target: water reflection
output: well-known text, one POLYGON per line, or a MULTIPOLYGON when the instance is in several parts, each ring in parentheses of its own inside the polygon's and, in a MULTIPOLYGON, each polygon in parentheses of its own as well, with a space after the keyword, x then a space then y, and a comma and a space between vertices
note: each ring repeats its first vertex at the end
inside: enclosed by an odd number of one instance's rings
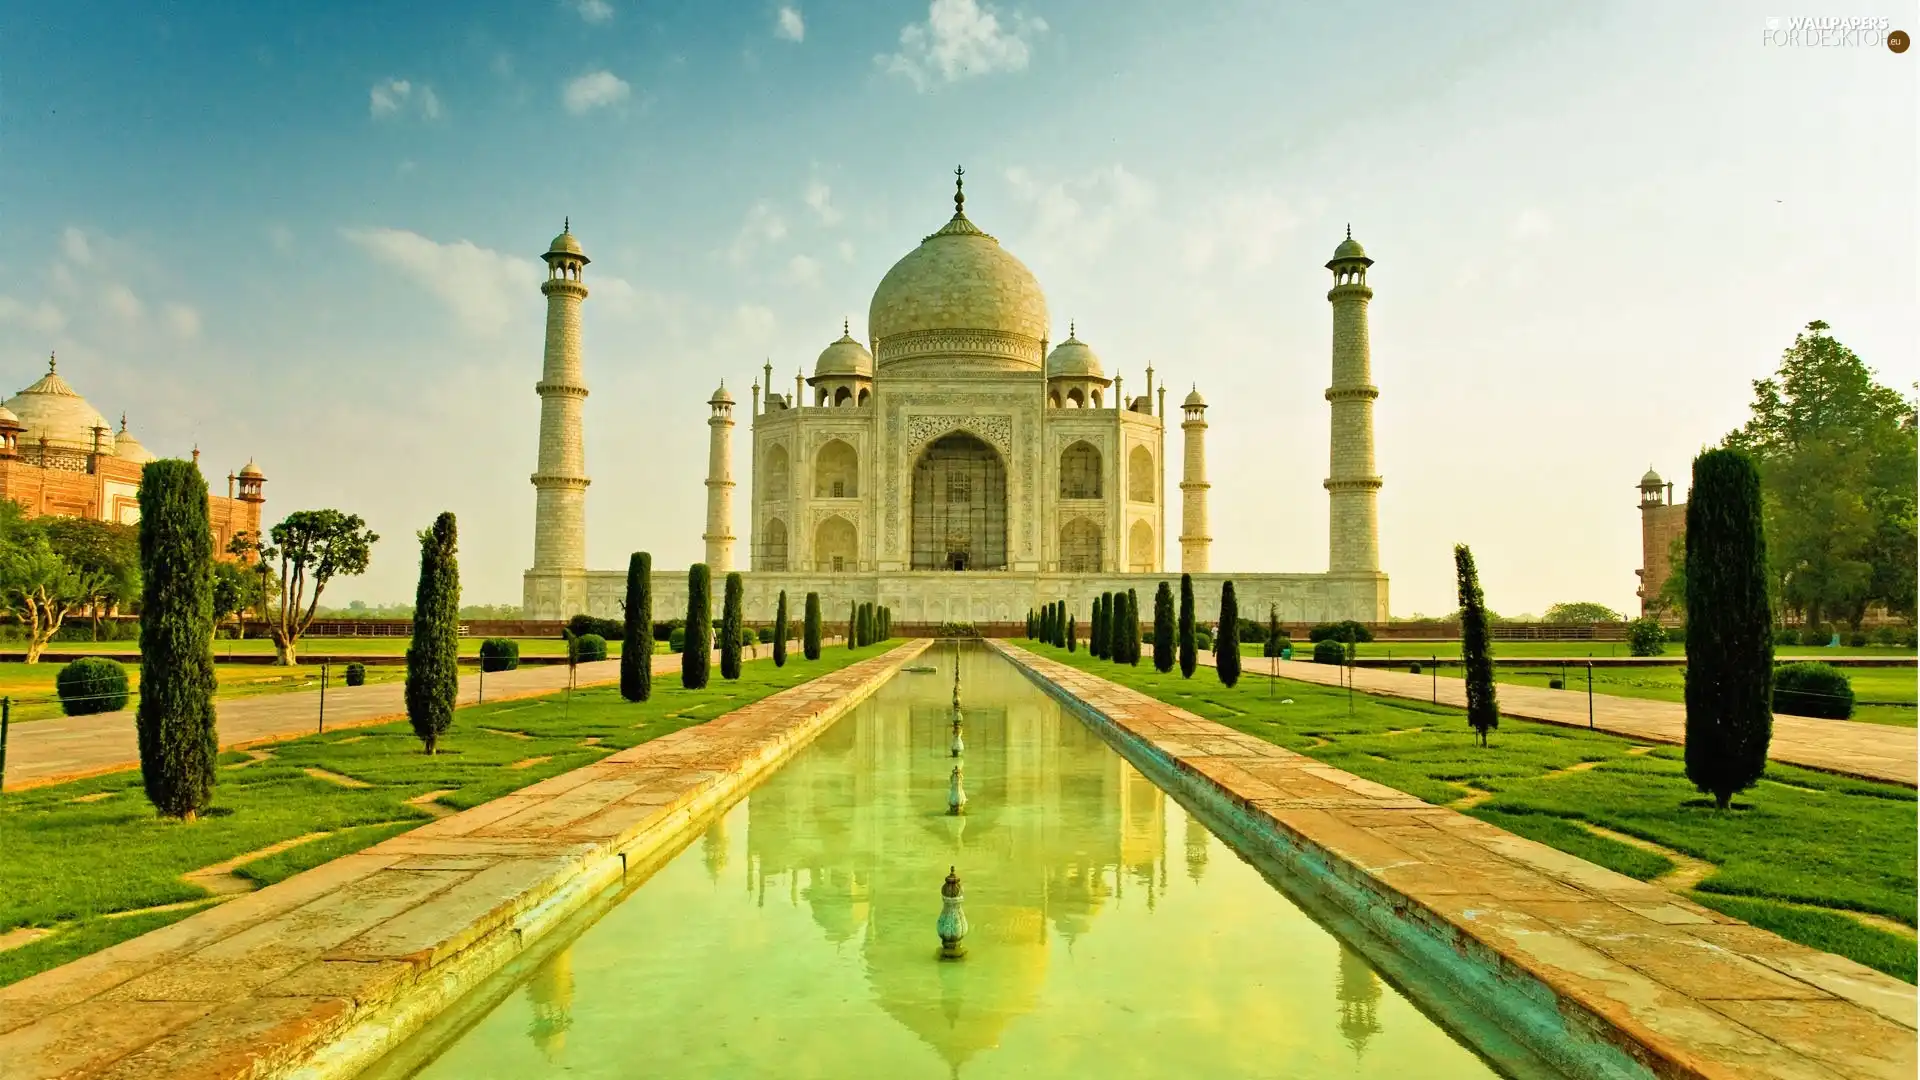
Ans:
POLYGON ((559 1062, 565 1047, 568 1030, 573 1026, 572 1007, 574 988, 572 969, 572 952, 570 948, 561 951, 538 968, 526 984, 526 998, 533 1016, 528 1028, 528 1036, 548 1062, 559 1062))
POLYGON ((1336 995, 1340 1008, 1340 1032, 1358 1059, 1364 1053, 1368 1041, 1381 1030, 1378 1014, 1378 1005, 1381 994, 1381 984, 1373 968, 1354 950, 1341 943, 1336 979, 1336 995))

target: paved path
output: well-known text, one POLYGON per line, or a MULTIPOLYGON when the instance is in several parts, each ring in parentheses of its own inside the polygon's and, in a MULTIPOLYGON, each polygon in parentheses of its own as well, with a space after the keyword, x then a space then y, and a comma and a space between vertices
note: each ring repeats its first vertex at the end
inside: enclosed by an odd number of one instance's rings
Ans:
MULTIPOLYGON (((13 725, 9 731, 4 790, 13 791, 137 766, 139 757, 134 710, 113 713, 33 721, 13 725)), ((316 690, 240 697, 217 702, 217 724, 222 750, 293 738, 315 732, 320 722, 320 692, 316 690)), ((386 722, 405 716, 404 682, 398 681, 353 687, 331 687, 326 691, 325 726, 329 729, 386 722)), ((569 673, 565 667, 538 666, 485 674, 484 699, 492 701, 554 693, 566 688, 569 673)), ((580 687, 618 682, 618 659, 578 665, 575 686, 580 687)), ((480 673, 461 676, 458 701, 462 706, 478 703, 482 690, 480 673)), ((656 676, 678 673, 679 654, 655 654, 653 668, 656 676)))
MULTIPOLYGON (((1776 715, 1769 755, 1771 759, 1818 770, 1915 787, 1920 785, 1920 735, 1915 728, 1776 715)), ((1678 703, 1595 693, 1593 697, 1592 727, 1622 736, 1677 745, 1684 743, 1685 707, 1678 703)), ((1501 715, 1574 727, 1589 727, 1588 698, 1585 692, 1500 684, 1497 692, 1501 715)), ((1353 688, 1366 693, 1418 700, 1436 700, 1444 704, 1465 707, 1464 680, 1356 667, 1353 671, 1353 688)), ((1270 664, 1280 677, 1325 685, 1342 685, 1345 669, 1332 665, 1243 655, 1243 673, 1268 674, 1270 664)), ((1200 653, 1201 664, 1213 665, 1213 654, 1200 653)))

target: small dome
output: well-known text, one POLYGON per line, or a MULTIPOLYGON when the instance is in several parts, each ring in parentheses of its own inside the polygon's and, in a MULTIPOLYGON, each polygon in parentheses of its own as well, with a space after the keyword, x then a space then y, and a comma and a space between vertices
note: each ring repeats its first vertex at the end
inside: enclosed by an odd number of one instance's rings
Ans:
POLYGON ((1205 401, 1198 391, 1196 386, 1186 397, 1183 402, 1183 408, 1205 407, 1205 401))
POLYGON ((872 377, 875 360, 864 345, 852 338, 843 325, 843 337, 828 345, 818 357, 814 374, 815 378, 826 376, 850 376, 872 377))
POLYGON ((1088 345, 1078 339, 1074 330, 1070 327, 1070 337, 1054 348, 1047 359, 1046 370, 1047 377, 1076 377, 1105 380, 1103 368, 1099 357, 1088 345))
POLYGON ((548 250, 547 255, 560 254, 572 255, 580 258, 583 263, 588 261, 584 255, 583 250, 570 231, 570 220, 562 232, 554 238, 548 250))
POLYGON ((1337 246, 1333 258, 1337 260, 1358 259, 1363 259, 1367 257, 1364 249, 1360 243, 1352 239, 1350 235, 1337 246))
POLYGON ((125 417, 123 416, 120 430, 115 434, 115 456, 139 464, 144 464, 158 459, 156 455, 146 449, 127 428, 125 417))
POLYGON ((7 424, 20 425, 19 418, 10 410, 0 405, 0 424, 7 424))
POLYGON ((5 406, 25 428, 20 440, 23 446, 36 445, 43 436, 50 446, 91 453, 98 432, 101 452, 112 453, 114 439, 106 419, 57 374, 57 364, 50 358, 48 373, 6 401, 5 406))
POLYGON ((250 459, 239 471, 239 476, 247 478, 255 478, 264 479, 264 473, 254 460, 250 459))
POLYGON ((724 386, 724 382, 722 382, 709 400, 709 404, 730 404, 734 402, 734 399, 724 386))
POLYGON ((1650 466, 1649 470, 1642 478, 1640 482, 1640 486, 1645 487, 1658 487, 1663 486, 1664 482, 1657 472, 1650 466))

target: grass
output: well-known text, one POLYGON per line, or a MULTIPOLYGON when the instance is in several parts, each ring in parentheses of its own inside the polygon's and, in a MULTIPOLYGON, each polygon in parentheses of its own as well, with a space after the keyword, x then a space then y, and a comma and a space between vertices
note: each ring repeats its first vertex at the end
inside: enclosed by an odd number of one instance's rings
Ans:
MULTIPOLYGON (((63 661, 51 658, 38 664, 0 663, 0 694, 12 698, 10 720, 20 722, 63 716, 64 712, 56 693, 55 682, 63 661)), ((321 669, 317 664, 288 667, 254 664, 215 664, 219 699, 320 688, 321 669)), ((365 676, 368 684, 401 681, 405 676, 404 665, 368 665, 365 676)), ((139 663, 126 663, 130 691, 137 691, 140 674, 139 663)), ((344 687, 344 673, 339 665, 332 665, 328 686, 344 687)), ((129 709, 137 703, 136 697, 129 699, 129 709)))
MULTIPOLYGON (((1513 641, 1495 640, 1494 656, 1516 658, 1631 657, 1626 641, 1513 641)), ((1356 650, 1357 656, 1417 660, 1433 657, 1458 660, 1460 653, 1458 640, 1445 641, 1378 641, 1358 644, 1356 650)), ((1914 658, 1916 649, 1891 646, 1825 648, 1814 646, 1777 646, 1776 656, 1798 658, 1865 657, 1914 658)), ((1681 658, 1685 653, 1684 644, 1670 644, 1664 656, 1681 658)), ((1312 645, 1303 639, 1294 641, 1296 656, 1310 651, 1312 645)))
MULTIPOLYGON (((307 637, 298 642, 296 654, 331 655, 403 656, 410 641, 409 637, 369 637, 307 637)), ((54 659, 56 654, 69 655, 139 651, 137 640, 119 641, 58 641, 48 644, 46 652, 48 659, 54 659)), ((234 640, 222 638, 214 642, 217 659, 231 655, 273 655, 275 650, 271 640, 256 638, 234 640)), ((565 655, 565 640, 556 637, 518 638, 522 655, 565 655)), ((459 639, 461 656, 477 657, 483 638, 470 636, 459 639)), ((617 637, 608 639, 609 656, 617 655, 622 642, 617 637)), ((15 642, 0 646, 18 648, 24 647, 15 642)), ((656 643, 658 651, 664 651, 664 642, 656 643)))
MULTIPOLYGON (((1913 727, 1920 708, 1916 698, 1916 672, 1909 668, 1842 668, 1851 682, 1856 696, 1855 721, 1913 727)), ((1594 693, 1680 702, 1684 693, 1684 668, 1672 666, 1633 668, 1595 668, 1592 674, 1594 693)), ((1532 668, 1496 668, 1496 682, 1548 689, 1550 679, 1563 676, 1560 666, 1532 668)), ((1565 670, 1565 691, 1584 695, 1586 688, 1586 668, 1569 665, 1565 670)), ((1440 677, 1461 678, 1459 667, 1440 667, 1440 677)))
POLYGON ((1844 778, 1772 762, 1764 781, 1737 799, 1735 811, 1715 812, 1686 779, 1680 747, 1647 747, 1610 735, 1507 718, 1487 750, 1474 746, 1461 709, 1422 702, 1355 694, 1343 690, 1249 674, 1232 690, 1221 685, 1212 669, 1200 668, 1191 680, 1141 667, 1119 666, 1044 645, 1020 642, 1037 653, 1101 675, 1199 715, 1437 804, 1450 804, 1482 791, 1492 797, 1462 811, 1632 877, 1651 881, 1673 867, 1669 859, 1586 831, 1585 822, 1711 863, 1716 868, 1691 894, 1699 901, 1771 904, 1767 928, 1809 946, 1834 951, 1909 981, 1914 978, 1915 942, 1859 923, 1840 912, 1861 911, 1913 927, 1916 919, 1916 794, 1912 789, 1844 778))
POLYGON ((6 858, 0 861, 0 932, 20 926, 58 927, 48 938, 0 954, 0 986, 191 913, 167 912, 113 919, 106 916, 207 897, 205 890, 182 879, 183 874, 314 832, 331 834, 246 864, 239 873, 258 882, 274 882, 432 819, 407 800, 439 789, 452 792, 438 800, 455 810, 471 807, 630 747, 715 717, 883 651, 875 646, 860 650, 828 649, 813 663, 795 654, 784 667, 750 662, 734 683, 715 678, 705 691, 687 691, 673 678, 656 678, 651 701, 627 704, 612 686, 574 692, 569 703, 559 695, 462 708, 438 755, 426 758, 406 722, 311 736, 271 746, 271 757, 254 763, 248 754, 225 752, 211 812, 190 825, 158 818, 144 797, 138 772, 131 771, 0 796, 0 834, 6 838, 6 858), (353 789, 306 775, 305 768, 322 769, 372 785, 353 789), (512 765, 540 756, 551 759, 522 769, 512 765))

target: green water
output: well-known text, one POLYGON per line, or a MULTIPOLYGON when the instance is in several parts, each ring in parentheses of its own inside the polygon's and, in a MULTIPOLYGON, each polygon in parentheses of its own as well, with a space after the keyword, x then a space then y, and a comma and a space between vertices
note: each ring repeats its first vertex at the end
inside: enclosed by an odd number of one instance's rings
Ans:
POLYGON ((933 649, 934 674, 903 674, 828 731, 605 914, 531 971, 477 993, 472 1018, 416 1076, 438 1080, 546 1077, 970 1077, 1376 1077, 1441 1079, 1498 1075, 1078 721, 992 653, 933 649), (963 961, 936 960, 940 887, 950 865, 959 868, 970 927, 963 961), (965 815, 948 814, 950 699, 956 661, 963 667, 965 815))

